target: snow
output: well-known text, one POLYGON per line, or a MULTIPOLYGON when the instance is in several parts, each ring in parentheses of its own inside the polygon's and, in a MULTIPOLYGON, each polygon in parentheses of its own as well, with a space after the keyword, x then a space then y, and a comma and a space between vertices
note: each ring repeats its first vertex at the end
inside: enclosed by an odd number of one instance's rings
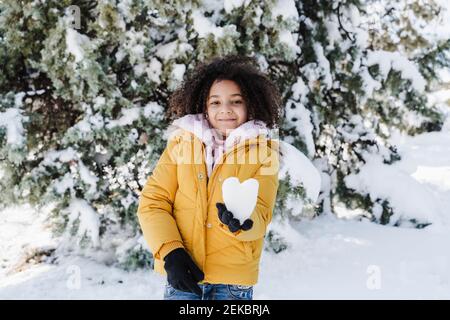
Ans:
POLYGON ((122 16, 124 16, 128 22, 129 20, 130 22, 131 12, 130 14, 130 9, 132 6, 132 0, 122 0, 118 2, 117 7, 122 16))
POLYGON ((186 70, 186 66, 183 64, 174 64, 174 67, 172 71, 172 77, 176 80, 180 82, 183 80, 183 77, 186 70))
POLYGON ((55 244, 45 223, 45 216, 39 214, 28 205, 12 207, 0 211, 0 279, 4 278, 10 270, 10 267, 17 265, 20 261, 25 253, 31 248, 44 248, 53 247, 55 244))
POLYGON ((288 105, 285 109, 285 115, 288 123, 296 127, 297 131, 302 138, 305 143, 307 148, 307 152, 309 157, 313 157, 315 153, 315 147, 313 133, 313 125, 311 119, 311 113, 302 103, 298 103, 293 101, 289 101, 288 105))
POLYGON ((165 44, 159 45, 156 51, 155 50, 155 55, 165 61, 169 60, 173 55, 174 52, 176 52, 177 44, 178 46, 178 40, 176 40, 165 44))
POLYGON ((129 192, 127 195, 127 197, 123 198, 120 200, 122 205, 123 205, 125 209, 128 209, 131 204, 135 203, 136 197, 132 196, 129 192))
POLYGON ((97 189, 96 185, 99 178, 88 169, 81 160, 78 161, 79 167, 79 171, 81 180, 88 185, 90 185, 90 189, 86 192, 91 194, 95 193, 96 189, 97 189))
POLYGON ((339 30, 339 24, 338 20, 337 15, 333 14, 328 15, 324 20, 324 24, 327 30, 327 36, 329 43, 329 45, 325 48, 328 50, 332 50, 335 48, 335 44, 338 44, 343 40, 339 30))
POLYGON ((224 202, 227 209, 233 213, 234 218, 238 219, 241 224, 250 217, 256 205, 258 196, 259 184, 257 180, 252 178, 246 180, 241 183, 237 177, 228 177, 223 181, 222 188, 222 193, 224 202))
POLYGON ((79 33, 75 30, 71 28, 67 28, 66 33, 66 49, 69 54, 72 54, 75 58, 75 62, 79 62, 82 61, 85 55, 85 49, 82 47, 89 45, 90 41, 90 39, 85 35, 79 33))
POLYGON ((279 179, 281 180, 286 178, 289 173, 291 184, 296 185, 303 185, 305 189, 307 198, 314 202, 317 200, 320 190, 321 180, 320 174, 317 169, 309 159, 305 155, 292 145, 284 141, 280 141, 280 162, 279 179))
POLYGON ((22 116, 20 110, 17 108, 9 108, 4 112, 0 112, 0 127, 6 127, 6 135, 7 139, 6 143, 13 145, 22 145, 24 141, 24 137, 23 135, 24 131, 22 123, 22 116))
POLYGON ((277 0, 275 4, 271 11, 272 16, 275 18, 280 15, 282 16, 283 20, 295 19, 293 20, 297 21, 299 17, 297 9, 293 0, 277 0))
POLYGON ((27 270, 12 275, 0 282, 0 299, 58 299, 157 299, 163 296, 164 290, 164 281, 161 276, 147 271, 138 271, 130 273, 120 269, 103 265, 85 258, 68 256, 59 259, 58 264, 43 264, 30 266, 27 270))
MULTIPOLYGON (((368 68, 365 66, 361 68, 360 73, 363 82, 364 96, 362 97, 362 101, 370 97, 372 97, 373 93, 375 90, 379 90, 382 86, 381 82, 377 81, 373 78, 369 72, 368 68)), ((352 70, 356 72, 356 67, 352 70)))
MULTIPOLYGON (((439 232, 435 230, 399 228, 352 220, 342 220, 326 214, 311 221, 305 221, 282 229, 293 246, 278 254, 264 250, 261 259, 259 281, 254 287, 254 299, 407 299, 450 299, 450 253, 446 246, 450 241, 450 232, 439 232)), ((76 256, 62 256, 54 263, 27 264, 19 271, 13 268, 14 264, 3 265, 4 270, 0 274, 0 299, 139 299, 160 300, 163 296, 165 278, 156 273, 148 270, 129 272, 76 256)), ((11 230, 14 225, 11 212, 2 211, 0 215, 2 222, 0 226, 3 245, 10 244, 16 247, 10 253, 0 250, 3 259, 17 253, 22 244, 31 245, 42 232, 29 232, 38 226, 27 218, 16 225, 17 231, 9 237, 3 237, 5 229, 11 230)))
POLYGON ((292 92, 293 92, 292 97, 293 99, 298 100, 303 103, 305 103, 307 100, 307 95, 309 92, 308 88, 301 77, 298 77, 296 83, 293 84, 291 88, 292 92))
POLYGON ((6 127, 6 136, 7 138, 6 143, 12 145, 18 146, 22 146, 25 140, 24 134, 23 121, 28 119, 28 117, 21 115, 22 111, 21 108, 23 103, 24 92, 19 93, 15 94, 14 101, 14 107, 8 109, 4 112, 0 112, 0 127, 6 127))
MULTIPOLYGON (((344 23, 344 28, 348 31, 353 33, 353 37, 355 40, 355 44, 360 48, 366 48, 369 42, 369 38, 368 30, 362 27, 362 19, 358 8, 353 4, 349 4, 344 6, 342 11, 342 15, 348 19, 350 23, 344 23)), ((348 39, 346 39, 343 44, 349 46, 351 45, 348 39)), ((341 43, 341 49, 343 47, 341 43)))
MULTIPOLYGON (((421 222, 430 223, 435 223, 439 225, 443 223, 442 219, 446 212, 440 210, 444 208, 444 203, 440 204, 440 199, 436 197, 432 190, 427 186, 422 184, 407 173, 400 170, 394 165, 393 166, 387 165, 376 159, 370 158, 358 174, 353 174, 346 177, 345 182, 347 186, 364 194, 369 193, 372 201, 379 199, 387 199, 393 208, 395 213, 390 219, 393 223, 397 222, 400 218, 409 219, 416 219, 421 222), (385 183, 389 181, 395 181, 395 183, 385 183), (404 200, 409 198, 409 202, 404 200)), ((446 206, 450 205, 450 198, 446 206)))
POLYGON ((259 6, 255 8, 254 13, 254 18, 253 16, 252 21, 255 26, 259 26, 261 23, 261 17, 263 13, 263 11, 259 6))
POLYGON ((411 137, 394 132, 389 142, 396 145, 402 160, 391 165, 383 164, 381 160, 376 157, 370 156, 365 157, 367 162, 358 174, 349 175, 345 179, 347 186, 365 193, 369 193, 372 200, 379 198, 388 199, 396 214, 390 218, 392 224, 400 220, 415 219, 421 222, 433 224, 428 228, 440 228, 450 226, 450 217, 447 212, 450 205, 450 147, 450 131, 443 130, 439 132, 431 132, 411 137), (394 183, 386 183, 386 181, 394 183))
POLYGON ((136 128, 132 128, 130 131, 129 136, 128 134, 128 139, 129 141, 134 143, 136 141, 139 136, 139 134, 136 128))
POLYGON ((430 21, 420 21, 421 33, 428 39, 432 41, 446 40, 450 38, 450 6, 448 0, 435 0, 434 2, 440 6, 439 14, 437 18, 430 21))
POLYGON ((242 7, 244 5, 245 8, 249 3, 251 1, 247 0, 224 0, 224 8, 226 13, 231 13, 233 9, 242 7))
POLYGON ((71 173, 66 173, 61 179, 56 182, 53 183, 53 186, 55 190, 58 194, 62 194, 68 189, 73 189, 74 185, 75 185, 74 180, 71 173))
MULTIPOLYGON (((134 65, 144 60, 145 56, 145 47, 146 37, 145 33, 141 31, 136 31, 133 26, 130 30, 125 33, 125 40, 123 44, 122 43, 122 47, 129 55, 129 60, 132 65, 134 65)), ((124 52, 122 52, 118 55, 115 56, 122 60, 124 52)))
POLYGON ((440 232, 435 230, 399 228, 374 224, 369 222, 339 219, 326 214, 311 221, 304 221, 291 227, 297 232, 291 232, 294 237, 290 240, 294 245, 289 249, 278 254, 266 253, 262 257, 259 283, 255 287, 255 299, 434 299, 448 299, 450 295, 450 252, 447 247, 450 237, 448 230, 440 232))
POLYGON ((156 58, 152 58, 152 59, 149 66, 146 70, 147 75, 151 81, 152 81, 158 84, 161 82, 160 77, 162 73, 162 64, 156 58))
POLYGON ((319 70, 321 71, 323 77, 323 81, 326 86, 327 89, 331 89, 332 85, 332 78, 330 70, 330 63, 326 57, 325 57, 323 48, 320 43, 315 43, 313 47, 317 58, 319 70))
MULTIPOLYGON (((275 216, 268 229, 282 234, 288 246, 287 250, 277 254, 264 250, 261 258, 259 279, 254 288, 254 299, 450 299, 450 233, 448 221, 448 211, 450 196, 450 128, 439 132, 431 132, 412 137, 395 134, 389 139, 398 147, 402 159, 389 167, 381 163, 375 158, 368 161, 368 167, 362 170, 361 180, 371 185, 376 193, 384 192, 382 186, 390 191, 400 209, 414 210, 405 214, 432 219, 433 224, 422 229, 397 227, 376 224, 360 218, 363 213, 349 210, 338 204, 333 204, 337 215, 326 213, 312 220, 282 222, 275 216), (414 206, 428 210, 418 212, 414 206), (427 209, 428 204, 436 211, 427 209)), ((17 206, 0 211, 0 299, 162 299, 165 279, 155 272, 148 270, 129 272, 73 254, 40 259, 27 259, 34 252, 44 252, 56 247, 61 239, 51 237, 49 228, 42 211, 36 211, 27 206, 17 206)), ((74 211, 81 215, 82 225, 89 236, 96 238, 98 214, 79 199, 73 206, 74 211)), ((294 157, 287 158, 297 164, 299 177, 310 178, 308 162, 302 163, 294 157)), ((117 250, 125 250, 133 245, 133 236, 128 239, 119 239, 122 245, 117 250)), ((68 151, 63 154, 55 152, 55 157, 70 158, 74 155, 68 151)))
POLYGON ((139 118, 140 114, 140 109, 142 108, 136 107, 135 107, 127 109, 123 108, 121 111, 123 115, 117 120, 109 120, 106 126, 109 129, 113 128, 117 126, 124 126, 132 124, 133 122, 139 118))
POLYGON ((216 38, 218 38, 222 37, 223 33, 223 28, 221 27, 217 27, 216 25, 203 15, 201 11, 197 10, 193 10, 192 16, 193 20, 193 25, 194 29, 198 32, 199 38, 203 38, 207 36, 209 33, 213 33, 216 38))
POLYGON ((61 162, 69 162, 69 161, 78 159, 78 157, 77 153, 72 147, 68 147, 67 149, 56 151, 54 150, 47 152, 42 164, 50 166, 55 165, 56 161, 58 160, 61 162))
POLYGON ((239 33, 236 30, 236 26, 232 24, 228 24, 223 27, 217 26, 212 17, 209 18, 204 16, 204 14, 199 9, 194 9, 192 13, 193 25, 194 30, 198 33, 198 38, 206 38, 211 32, 214 36, 215 41, 227 35, 235 36, 239 37, 239 33))
POLYGON ((155 102, 149 102, 144 108, 143 114, 144 112, 144 117, 150 117, 154 118, 158 120, 162 119, 164 114, 164 110, 162 106, 155 102))
POLYGON ((79 221, 79 225, 77 231, 77 236, 80 244, 82 239, 85 235, 89 237, 92 241, 93 247, 98 247, 100 243, 99 242, 99 227, 100 223, 99 220, 98 215, 95 211, 89 204, 86 200, 76 198, 71 200, 69 207, 65 210, 69 212, 69 220, 67 229, 70 230, 72 225, 75 221, 79 221))
POLYGON ((281 30, 279 34, 279 41, 284 44, 291 50, 293 59, 299 54, 301 53, 301 49, 297 44, 298 37, 298 33, 294 33, 287 30, 281 30))
POLYGON ((93 130, 97 130, 102 128, 104 125, 104 120, 102 115, 100 112, 90 116, 89 119, 90 126, 93 130))
POLYGON ((426 81, 420 73, 417 66, 413 62, 409 60, 399 52, 390 52, 382 50, 378 50, 376 51, 368 51, 366 64, 369 66, 376 64, 378 64, 381 75, 384 80, 387 78, 388 74, 391 69, 401 72, 403 78, 411 81, 413 88, 420 93, 424 92, 426 81))
MULTIPOLYGON (((56 151, 52 150, 47 152, 41 166, 34 170, 40 170, 43 166, 47 166, 59 168, 61 167, 61 163, 73 162, 73 165, 78 164, 78 171, 80 178, 85 184, 89 186, 89 189, 87 190, 87 194, 94 194, 97 189, 97 183, 99 179, 95 174, 90 171, 88 167, 84 164, 75 150, 71 147, 63 150, 56 151)), ((70 173, 66 173, 62 179, 52 184, 57 193, 64 193, 68 188, 72 189, 75 183, 74 177, 70 173)))

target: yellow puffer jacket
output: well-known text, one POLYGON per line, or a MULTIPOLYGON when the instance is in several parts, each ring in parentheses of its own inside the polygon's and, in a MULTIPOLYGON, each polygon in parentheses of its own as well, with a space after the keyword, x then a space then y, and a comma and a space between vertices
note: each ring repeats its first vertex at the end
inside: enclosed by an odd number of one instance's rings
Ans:
POLYGON ((172 250, 183 246, 206 276, 200 283, 250 285, 256 284, 258 280, 260 258, 263 247, 266 229, 271 220, 277 194, 279 163, 278 142, 261 135, 241 141, 224 153, 208 179, 205 162, 205 147, 202 141, 191 132, 184 130, 179 134, 175 135, 169 140, 166 148, 142 190, 137 214, 143 234, 154 257, 154 270, 166 276, 163 258, 172 250), (255 222, 249 231, 230 232, 227 226, 222 224, 218 217, 216 202, 223 202, 221 185, 227 177, 237 177, 241 183, 250 177, 258 180, 259 186, 256 206, 250 218, 255 222))

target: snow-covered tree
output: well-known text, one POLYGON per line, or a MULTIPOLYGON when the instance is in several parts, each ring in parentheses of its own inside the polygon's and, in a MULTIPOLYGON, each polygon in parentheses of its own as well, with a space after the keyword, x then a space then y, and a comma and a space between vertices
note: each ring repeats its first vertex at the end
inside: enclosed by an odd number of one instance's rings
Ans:
MULTIPOLYGON (((313 159, 317 167, 321 169, 323 184, 319 212, 335 212, 335 205, 344 204, 347 208, 360 210, 373 221, 401 225, 402 219, 401 214, 390 220, 394 210, 387 199, 370 193, 370 186, 361 186, 345 178, 358 173, 361 167, 374 157, 379 159, 380 163, 391 164, 400 158, 395 147, 388 142, 391 130, 400 130, 411 134, 429 130, 438 130, 442 125, 442 114, 436 107, 427 103, 427 90, 435 75, 427 71, 436 67, 448 65, 448 38, 434 39, 422 32, 423 41, 409 41, 407 46, 397 41, 386 41, 386 37, 395 37, 395 32, 405 37, 410 33, 419 33, 420 27, 416 21, 440 21, 434 11, 440 7, 436 4, 425 6, 427 10, 417 10, 423 7, 422 1, 404 1, 401 5, 383 1, 370 1, 364 5, 358 1, 302 1, 296 3, 299 14, 301 36, 298 45, 302 51, 296 61, 298 65, 297 80, 291 87, 291 94, 286 95, 286 120, 284 124, 287 135, 285 139, 294 143, 313 159), (396 15, 406 17, 414 22, 398 24, 389 23, 396 15), (379 8, 389 11, 378 12, 379 8)), ((416 226, 423 226, 428 221, 415 221, 416 226)))
MULTIPOLYGON (((213 56, 237 53, 255 57, 260 67, 279 86, 285 107, 280 136, 284 143, 284 157, 298 157, 290 145, 296 146, 319 169, 322 185, 316 186, 318 179, 296 167, 282 167, 278 199, 274 216, 279 222, 333 212, 337 203, 363 210, 370 219, 382 223, 398 223, 390 218, 395 210, 387 199, 371 197, 370 190, 358 189, 344 178, 357 174, 368 158, 374 157, 391 164, 400 157, 387 140, 392 129, 413 133, 439 129, 442 124, 441 112, 427 102, 426 93, 435 76, 435 66, 449 66, 448 39, 433 39, 421 32, 419 21, 430 23, 439 17, 439 5, 406 0, 394 5, 381 0, 363 4, 356 0, 326 1, 294 0, 190 1, 126 0, 69 1, 12 0, 0 2, 0 110, 1 206, 24 201, 41 207, 51 204, 52 224, 63 239, 61 249, 80 251, 110 263, 117 262, 128 268, 152 264, 135 219, 139 193, 165 145, 162 133, 168 124, 164 114, 169 95, 198 63, 213 56), (319 200, 311 199, 318 188, 322 188, 319 200)), ((275 252, 285 248, 280 232, 273 228, 268 235, 270 246, 275 252)), ((286 159, 285 164, 297 163, 286 159)))

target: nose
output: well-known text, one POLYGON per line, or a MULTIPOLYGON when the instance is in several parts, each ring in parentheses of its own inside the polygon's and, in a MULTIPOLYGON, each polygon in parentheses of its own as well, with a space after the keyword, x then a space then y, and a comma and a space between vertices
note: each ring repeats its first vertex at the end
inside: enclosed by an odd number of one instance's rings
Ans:
POLYGON ((220 112, 221 113, 231 114, 232 112, 232 111, 229 105, 225 103, 221 109, 220 112))

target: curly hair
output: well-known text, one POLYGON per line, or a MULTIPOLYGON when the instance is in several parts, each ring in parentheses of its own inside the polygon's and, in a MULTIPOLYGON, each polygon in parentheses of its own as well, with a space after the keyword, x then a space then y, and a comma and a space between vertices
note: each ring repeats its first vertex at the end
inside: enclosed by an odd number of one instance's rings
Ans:
POLYGON ((281 96, 277 87, 268 77, 258 69, 256 58, 234 54, 221 57, 214 57, 207 61, 198 65, 184 80, 180 86, 173 92, 169 98, 167 113, 168 119, 174 119, 189 114, 205 113, 207 100, 210 89, 215 80, 231 80, 237 83, 240 88, 247 107, 248 114, 250 119, 259 120, 263 121, 269 129, 279 125, 281 110, 281 96))

